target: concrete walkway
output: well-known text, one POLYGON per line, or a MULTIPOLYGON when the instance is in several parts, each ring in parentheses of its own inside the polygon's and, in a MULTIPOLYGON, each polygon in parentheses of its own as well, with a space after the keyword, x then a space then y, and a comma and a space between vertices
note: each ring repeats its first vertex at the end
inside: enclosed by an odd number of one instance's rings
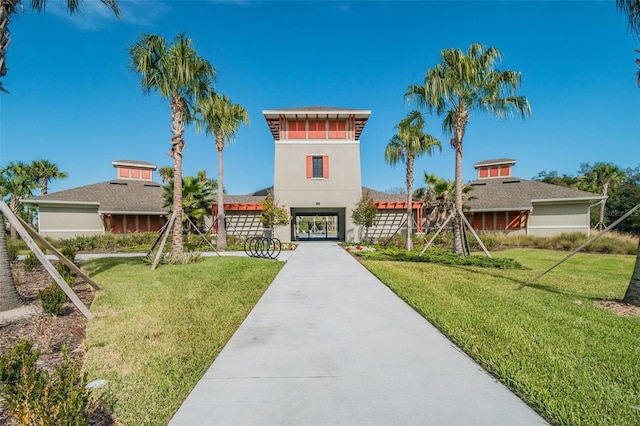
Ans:
POLYGON ((336 243, 301 243, 261 299, 171 420, 170 425, 463 425, 535 425, 546 424, 542 418, 476 364, 348 254, 336 243))

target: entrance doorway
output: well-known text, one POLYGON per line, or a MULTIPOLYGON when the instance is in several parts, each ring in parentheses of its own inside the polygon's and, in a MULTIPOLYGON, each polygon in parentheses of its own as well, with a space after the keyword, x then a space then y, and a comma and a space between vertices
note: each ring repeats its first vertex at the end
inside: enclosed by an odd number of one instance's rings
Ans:
POLYGON ((292 223, 294 236, 296 241, 313 240, 338 240, 340 234, 338 213, 296 213, 292 223))

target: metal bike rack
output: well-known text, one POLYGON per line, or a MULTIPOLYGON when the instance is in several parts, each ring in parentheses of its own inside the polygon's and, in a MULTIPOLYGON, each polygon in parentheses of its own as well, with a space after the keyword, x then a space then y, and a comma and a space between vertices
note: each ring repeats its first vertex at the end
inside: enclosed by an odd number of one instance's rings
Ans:
POLYGON ((250 237, 245 241, 244 250, 247 255, 251 257, 258 258, 271 259, 275 260, 279 255, 281 251, 281 243, 279 239, 266 237, 250 237))

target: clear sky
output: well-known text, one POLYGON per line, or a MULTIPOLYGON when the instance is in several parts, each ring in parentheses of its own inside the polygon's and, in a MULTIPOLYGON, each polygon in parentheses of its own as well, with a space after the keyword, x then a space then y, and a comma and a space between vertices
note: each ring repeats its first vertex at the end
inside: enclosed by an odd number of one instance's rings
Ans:
MULTIPOLYGON (((245 194, 273 185, 274 144, 261 110, 317 105, 371 110, 371 117, 361 136, 362 184, 381 191, 404 186, 404 166, 391 167, 384 162, 384 148, 395 132, 394 126, 413 108, 403 100, 407 85, 421 83, 427 69, 438 63, 442 48, 459 48, 465 51, 473 41, 500 49, 504 57, 498 68, 522 71, 521 93, 529 98, 533 115, 528 119, 499 120, 479 112, 472 113, 464 140, 463 180, 475 180, 474 162, 505 157, 516 159, 515 176, 530 179, 542 170, 575 175, 581 163, 611 162, 623 168, 640 165, 640 92, 635 81, 638 42, 627 32, 626 17, 617 13, 614 1, 210 1, 120 0, 123 18, 118 21, 98 1, 86 0, 82 14, 70 18, 57 0, 50 0, 44 15, 26 11, 11 22, 12 41, 7 54, 9 73, 2 81, 11 94, 0 94, 0 167, 17 160, 28 162, 42 157, 55 163, 70 176, 51 185, 50 192, 113 179, 117 176, 110 162, 122 159, 148 161, 160 166, 170 165, 170 112, 168 102, 157 94, 143 95, 138 76, 129 70, 128 49, 142 33, 155 33, 170 39, 183 31, 191 38, 198 53, 217 68, 217 90, 248 109, 251 123, 240 130, 235 143, 224 150, 224 184, 229 194, 245 194)), ((442 141, 442 152, 416 160, 415 187, 422 185, 423 170, 449 179, 454 177, 454 153, 441 129, 442 118, 427 115, 427 131, 442 141)), ((213 139, 187 128, 183 174, 193 175, 204 169, 210 177, 217 177, 217 159, 213 139)))

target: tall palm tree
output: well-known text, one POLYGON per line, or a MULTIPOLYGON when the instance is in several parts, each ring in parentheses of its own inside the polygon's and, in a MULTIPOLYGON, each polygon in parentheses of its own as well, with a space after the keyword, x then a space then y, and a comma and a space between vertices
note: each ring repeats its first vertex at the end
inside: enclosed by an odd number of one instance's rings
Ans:
MULTIPOLYGON (((627 13, 628 19, 628 29, 636 38, 640 37, 640 0, 616 0, 616 5, 619 12, 627 13)), ((640 306, 640 241, 639 239, 638 252, 634 269, 629 285, 624 297, 623 301, 632 304, 636 306, 640 306)), ((637 72, 637 84, 640 88, 640 69, 637 72)), ((635 63, 640 67, 640 59, 636 59, 635 63)), ((640 54, 640 49, 635 51, 640 54)))
POLYGON ((615 189, 624 179, 626 175, 624 171, 614 164, 602 162, 596 162, 592 167, 587 164, 583 165, 584 173, 581 180, 583 185, 583 189, 595 192, 600 192, 604 198, 600 203, 599 210, 599 218, 598 222, 595 226, 596 229, 603 230, 606 226, 604 222, 605 206, 609 191, 615 189))
MULTIPOLYGON (((11 40, 9 26, 12 17, 22 10, 23 0, 2 0, 0 3, 0 78, 4 77, 7 73, 6 58, 6 51, 11 40)), ((47 4, 47 0, 30 0, 29 2, 32 10, 36 12, 43 12, 47 4)), ((120 11, 116 0, 99 0, 104 4, 114 13, 116 17, 120 17, 120 11)), ((67 8, 70 14, 78 12, 82 4, 82 0, 67 0, 67 8)), ((0 81, 0 91, 7 93, 7 92, 0 81)))
POLYGON ((229 143, 235 140, 236 135, 239 128, 242 123, 249 125, 249 119, 248 114, 245 108, 238 104, 233 104, 226 95, 222 95, 212 94, 211 96, 201 99, 198 105, 198 110, 201 116, 201 121, 197 122, 200 128, 204 127, 206 134, 215 136, 215 142, 218 153, 218 178, 217 205, 218 209, 217 224, 217 250, 225 250, 227 245, 226 238, 226 228, 224 206, 223 175, 223 149, 229 143))
POLYGON ((385 159, 390 165, 394 166, 399 162, 404 162, 406 166, 407 214, 407 236, 405 246, 407 250, 413 250, 412 233, 413 220, 412 201, 412 194, 414 161, 418 157, 424 154, 431 156, 435 146, 441 150, 441 143, 433 136, 424 132, 425 122, 420 112, 413 110, 396 126, 397 132, 388 143, 385 152, 385 159))
POLYGON ((3 213, 0 210, 0 264, 4 266, 0 270, 0 312, 4 312, 22 306, 22 302, 16 289, 11 268, 8 252, 6 233, 3 213))
POLYGON ((142 35, 129 50, 130 64, 133 70, 142 76, 140 83, 145 94, 155 90, 164 98, 168 99, 170 104, 172 123, 171 149, 169 153, 173 160, 174 193, 173 200, 173 210, 176 216, 172 231, 172 254, 178 258, 184 254, 182 232, 182 161, 184 146, 184 134, 185 124, 193 121, 193 108, 196 101, 209 94, 215 79, 215 69, 209 62, 199 56, 192 45, 192 41, 183 33, 176 36, 172 44, 168 45, 163 37, 156 35, 142 35))
MULTIPOLYGON (((7 73, 6 58, 7 49, 11 40, 9 27, 12 17, 18 13, 22 8, 23 0, 2 0, 0 3, 0 79, 4 77, 7 73)), ((6 244, 6 235, 0 236, 0 312, 10 309, 15 305, 15 301, 11 294, 15 290, 6 244)), ((39 12, 44 12, 48 0, 31 0, 30 3, 32 10, 39 12)), ((120 17, 120 11, 116 0, 99 0, 104 4, 114 13, 116 17, 120 17)), ((72 14, 77 12, 81 6, 83 0, 67 0, 67 10, 72 14)), ((0 82, 0 91, 7 93, 9 92, 3 87, 1 79, 0 82)), ((4 220, 0 220, 1 227, 4 234, 4 220)))
MULTIPOLYGON (((4 168, 0 172, 0 194, 4 197, 9 196, 9 206, 12 212, 16 215, 22 215, 22 211, 23 205, 20 200, 24 198, 28 198, 32 196, 33 191, 37 186, 32 176, 30 166, 23 162, 18 161, 16 162, 11 162, 4 168)), ((17 240, 17 230, 11 225, 11 240, 17 240)))
POLYGON ((405 95, 406 99, 431 112, 444 116, 443 131, 452 137, 450 143, 455 152, 455 180, 456 188, 455 197, 456 219, 454 223, 454 252, 464 254, 462 234, 462 223, 461 219, 463 186, 462 175, 462 158, 463 140, 471 112, 475 110, 492 113, 498 118, 506 118, 517 112, 523 119, 530 115, 531 109, 527 98, 516 94, 521 78, 520 73, 512 70, 501 71, 493 67, 501 60, 501 51, 492 47, 487 48, 481 44, 473 43, 465 54, 459 49, 442 49, 440 63, 426 72, 423 84, 409 86, 405 95))
POLYGON ((33 178, 36 180, 40 187, 41 195, 46 195, 48 192, 48 184, 54 179, 63 179, 68 177, 67 173, 59 170, 56 164, 44 159, 35 160, 31 163, 30 167, 33 178))

